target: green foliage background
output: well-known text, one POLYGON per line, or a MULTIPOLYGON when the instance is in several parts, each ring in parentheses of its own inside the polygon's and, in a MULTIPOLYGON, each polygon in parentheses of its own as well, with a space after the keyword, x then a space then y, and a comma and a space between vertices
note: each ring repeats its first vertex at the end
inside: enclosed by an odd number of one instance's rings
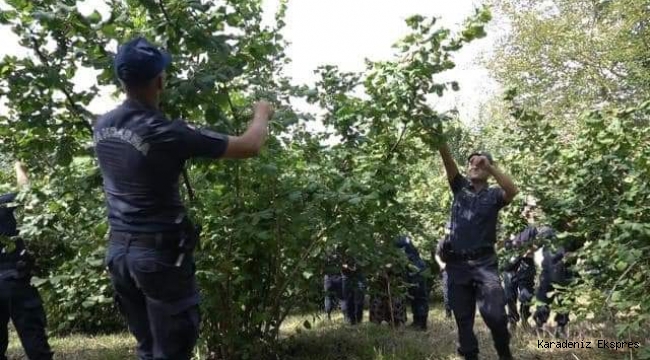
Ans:
MULTIPOLYGON (((32 187, 23 197, 22 233, 39 259, 36 282, 44 298, 52 331, 59 334, 109 332, 125 328, 113 306, 110 284, 103 265, 107 228, 100 175, 92 152, 90 126, 95 116, 85 109, 100 90, 75 91, 71 80, 82 65, 99 70, 98 85, 116 85, 109 44, 141 34, 168 48, 175 55, 162 108, 173 118, 181 117, 232 135, 245 131, 253 101, 262 97, 272 100, 277 108, 267 143, 260 157, 243 161, 192 161, 188 169, 199 200, 190 205, 205 234, 197 258, 204 318, 199 354, 227 358, 256 358, 278 351, 279 326, 291 312, 319 310, 325 254, 336 245, 354 256, 371 281, 386 267, 405 264, 391 243, 398 234, 411 233, 426 259, 442 234, 451 198, 436 148, 445 138, 462 168, 468 151, 487 147, 526 193, 537 196, 549 222, 561 231, 561 241, 582 246, 572 260, 580 275, 568 303, 585 320, 615 322, 621 334, 642 334, 647 325, 650 303, 644 295, 648 286, 648 177, 647 68, 644 62, 645 9, 618 1, 603 1, 590 26, 566 27, 575 11, 591 12, 594 8, 558 0, 553 3, 560 9, 555 18, 525 1, 498 1, 497 13, 514 21, 514 34, 502 42, 490 63, 493 74, 503 83, 517 88, 489 104, 490 120, 469 129, 453 114, 438 113, 430 105, 446 92, 458 90, 458 82, 437 82, 437 75, 454 67, 453 54, 472 41, 483 37, 492 12, 479 8, 457 33, 437 26, 436 19, 415 15, 406 20, 411 32, 395 45, 395 55, 390 61, 368 62, 365 71, 348 74, 329 64, 316 69, 320 79, 314 84, 291 84, 284 74, 286 43, 281 34, 288 3, 281 3, 273 27, 262 26, 260 1, 109 1, 111 16, 103 19, 98 12, 86 18, 77 11, 75 1, 6 0, 10 8, 0 12, 0 23, 10 25, 34 56, 26 58, 6 57, 0 63, 0 96, 6 97, 8 113, 0 115, 0 160, 8 170, 13 159, 22 159, 31 171, 32 187), (324 109, 325 133, 308 132, 305 126, 315 118, 292 108, 291 99, 301 98, 324 109), (562 63, 544 59, 593 60, 593 56, 579 49, 598 49, 600 66, 558 76, 562 63), (593 44, 579 31, 601 32, 614 22, 622 30, 593 44), (600 67, 626 75, 612 80, 600 67), (605 98, 608 105, 588 112, 605 98)), ((522 230, 520 202, 515 202, 501 216, 500 239, 522 230)), ((3 184, 14 182, 9 171, 0 174, 3 184)))

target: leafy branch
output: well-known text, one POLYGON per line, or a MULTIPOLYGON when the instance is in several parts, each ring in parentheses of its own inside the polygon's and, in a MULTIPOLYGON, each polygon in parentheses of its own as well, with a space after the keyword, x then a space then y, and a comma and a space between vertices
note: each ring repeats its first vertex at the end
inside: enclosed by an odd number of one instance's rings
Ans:
MULTIPOLYGON (((81 125, 92 134, 92 128, 90 119, 94 118, 94 115, 84 108, 78 105, 74 100, 71 94, 65 87, 66 86, 62 86, 57 89, 62 91, 73 113, 79 117, 81 121, 77 123, 81 125)), ((48 68, 51 67, 49 62, 47 58, 43 53, 40 48, 39 44, 35 37, 32 36, 31 39, 32 44, 32 48, 36 53, 41 62, 48 68)))

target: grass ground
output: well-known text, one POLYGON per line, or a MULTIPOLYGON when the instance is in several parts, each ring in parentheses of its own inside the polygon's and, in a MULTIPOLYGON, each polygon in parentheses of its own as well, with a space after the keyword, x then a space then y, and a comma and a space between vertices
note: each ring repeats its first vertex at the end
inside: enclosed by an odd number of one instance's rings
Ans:
MULTIPOLYGON (((391 329, 385 324, 378 326, 366 322, 360 326, 352 327, 344 324, 340 315, 335 316, 331 321, 324 319, 314 319, 310 316, 295 316, 286 321, 282 329, 283 351, 282 359, 291 360, 375 360, 402 359, 407 360, 460 359, 455 353, 456 330, 454 320, 446 319, 438 307, 430 312, 429 329, 426 333, 405 329, 391 329), (307 330, 302 326, 306 319, 312 323, 311 329, 307 330)), ((538 340, 554 341, 550 335, 539 336, 520 330, 515 331, 511 345, 516 359, 588 360, 631 359, 630 352, 615 352, 597 348, 597 338, 609 341, 624 340, 603 335, 601 331, 593 329, 587 332, 591 335, 569 334, 574 341, 592 341, 592 349, 550 349, 538 348, 538 340)), ((50 339, 55 354, 55 359, 78 360, 100 360, 135 359, 133 348, 135 343, 129 334, 91 337, 83 336, 74 336, 50 339)), ((480 346, 482 359, 496 359, 489 332, 478 316, 475 327, 480 346)), ((26 359, 15 333, 12 333, 8 355, 10 359, 26 359)), ((579 332, 580 325, 574 324, 571 333, 579 332)), ((368 319, 366 311, 364 319, 368 319)))
MULTIPOLYGON (((368 323, 355 327, 344 325, 340 315, 331 321, 325 319, 316 321, 311 330, 301 329, 304 319, 294 318, 287 322, 284 333, 288 337, 284 359, 291 360, 386 360, 390 359, 421 360, 445 359, 443 360, 461 359, 456 353, 456 326, 454 320, 446 319, 441 309, 435 308, 429 314, 429 330, 425 333, 406 328, 392 329, 386 324, 379 326, 368 323)), ((630 353, 609 351, 597 348, 597 339, 611 341, 624 340, 603 335, 600 331, 590 330, 591 336, 584 334, 569 334, 573 341, 592 341, 591 349, 552 349, 538 348, 538 340, 557 341, 549 333, 540 337, 531 332, 518 329, 513 333, 511 347, 515 359, 587 360, 630 359, 630 353)), ((475 327, 482 359, 497 359, 489 331, 481 319, 477 315, 475 327)), ((572 329, 576 333, 580 330, 572 329)))

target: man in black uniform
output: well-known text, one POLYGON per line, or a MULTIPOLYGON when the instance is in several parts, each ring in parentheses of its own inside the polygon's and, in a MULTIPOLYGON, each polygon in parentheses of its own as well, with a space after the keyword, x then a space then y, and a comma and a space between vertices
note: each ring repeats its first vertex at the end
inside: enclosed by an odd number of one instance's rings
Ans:
MULTIPOLYGON (((0 238, 2 249, 0 256, 0 360, 6 360, 6 353, 8 345, 8 323, 11 318, 28 358, 32 360, 50 360, 54 357, 49 345, 45 329, 46 325, 46 317, 41 298, 37 290, 30 282, 32 261, 31 257, 26 251, 24 241, 18 237, 17 223, 14 214, 15 206, 10 205, 17 198, 17 193, 13 192, 0 196, 0 238), (9 245, 14 249, 8 249, 9 245)), ((15 162, 15 168, 18 185, 23 186, 28 182, 26 173, 20 162, 15 162)))
MULTIPOLYGON (((543 247, 542 253, 543 257, 538 287, 535 297, 539 303, 533 317, 536 323, 536 331, 540 335, 543 327, 550 315, 550 305, 555 297, 555 285, 565 286, 569 284, 571 278, 564 262, 565 248, 561 247, 554 252, 550 248, 548 242, 555 242, 556 238, 555 232, 550 226, 537 224, 541 214, 537 206, 536 199, 527 196, 523 214, 530 226, 515 239, 515 246, 519 246, 528 241, 534 241, 536 247, 543 247)), ((555 336, 560 337, 566 337, 566 326, 569 320, 568 312, 560 311, 556 315, 555 320, 557 324, 555 336)), ((524 270, 525 274, 516 278, 524 278, 526 298, 530 297, 532 299, 535 271, 524 270)), ((526 261, 534 267, 534 260, 530 259, 526 261)), ((525 319, 527 324, 527 318, 530 313, 528 306, 525 319)), ((562 294, 558 298, 560 304, 562 294)), ((572 250, 574 244, 569 244, 572 250)), ((521 283, 518 288, 521 290, 521 283)))
POLYGON ((331 313, 343 298, 342 291, 342 279, 341 270, 342 266, 338 252, 338 249, 334 249, 331 253, 327 255, 326 259, 324 279, 325 305, 325 309, 328 319, 331 319, 331 313))
MULTIPOLYGON (((564 247, 560 247, 554 252, 546 245, 543 250, 542 270, 540 274, 539 281, 538 290, 536 294, 536 298, 540 304, 537 306, 534 317, 537 326, 536 331, 540 334, 550 315, 550 305, 557 296, 558 304, 561 305, 564 294, 557 294, 558 290, 556 285, 563 286, 567 286, 571 281, 571 275, 564 261, 566 251, 564 247)), ((567 338, 566 327, 569 321, 569 314, 565 311, 557 311, 555 318, 557 326, 555 330, 555 336, 559 338, 567 338)))
POLYGON ((346 322, 351 325, 356 325, 361 323, 363 319, 363 312, 365 293, 365 278, 362 272, 357 266, 356 260, 352 257, 344 254, 342 258, 341 283, 342 296, 340 305, 346 322))
POLYGON ((511 241, 506 242, 506 249, 518 249, 526 244, 531 246, 523 255, 514 256, 510 258, 504 269, 504 283, 509 322, 514 328, 521 319, 524 328, 528 328, 528 318, 531 316, 530 309, 534 291, 536 268, 534 260, 534 249, 532 242, 537 234, 537 230, 534 226, 529 226, 511 241), (520 303, 519 310, 517 307, 517 299, 520 303))
POLYGON ((139 359, 190 359, 199 334, 199 294, 196 283, 193 248, 198 240, 198 230, 189 220, 179 195, 179 177, 187 159, 198 157, 209 158, 245 158, 258 155, 266 136, 268 121, 272 115, 272 108, 265 101, 255 104, 253 122, 242 136, 229 136, 202 129, 196 129, 182 121, 169 121, 159 109, 159 99, 164 87, 165 70, 171 61, 171 56, 140 37, 121 45, 114 59, 115 71, 128 97, 121 105, 98 119, 93 127, 95 149, 102 174, 110 227, 109 244, 106 257, 106 263, 115 292, 117 305, 126 318, 130 330, 137 339, 137 352, 139 359))
POLYGON ((494 344, 500 359, 512 359, 509 344, 510 338, 505 307, 504 291, 499 277, 497 256, 494 248, 499 210, 511 202, 518 191, 512 180, 494 165, 491 156, 486 153, 472 153, 468 159, 468 178, 461 175, 447 145, 445 144, 439 148, 454 197, 451 213, 451 229, 449 238, 442 247, 442 259, 447 265, 449 299, 458 329, 459 346, 458 352, 467 359, 478 359, 478 343, 473 329, 477 300, 481 314, 492 335, 494 344), (488 179, 491 174, 501 187, 488 187, 488 179))
POLYGON ((406 280, 410 285, 408 291, 411 303, 413 318, 412 327, 418 330, 426 330, 429 310, 429 302, 427 281, 423 273, 427 268, 427 266, 420 256, 419 252, 411 240, 409 236, 400 236, 397 240, 396 245, 398 248, 403 249, 408 258, 409 262, 415 269, 407 269, 406 280))

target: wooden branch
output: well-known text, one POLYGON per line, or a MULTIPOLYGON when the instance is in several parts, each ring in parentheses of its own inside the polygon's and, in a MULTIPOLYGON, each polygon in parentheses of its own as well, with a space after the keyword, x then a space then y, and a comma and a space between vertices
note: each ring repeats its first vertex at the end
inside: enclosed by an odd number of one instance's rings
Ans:
POLYGON ((314 249, 315 246, 325 233, 333 227, 334 223, 332 223, 319 231, 314 238, 302 255, 296 264, 294 264, 292 271, 288 275, 283 283, 278 287, 274 297, 274 301, 272 309, 271 314, 276 315, 280 315, 279 310, 280 302, 283 293, 291 281, 297 273, 299 269, 301 264, 306 260, 309 255, 314 249))
POLYGON ((609 294, 606 299, 606 303, 610 304, 609 303, 614 292, 618 285, 625 277, 630 271, 640 260, 637 260, 627 268, 619 278, 618 278, 613 287, 609 292, 609 294))
MULTIPOLYGON (((75 103, 70 92, 63 86, 62 86, 57 89, 63 92, 67 102, 72 109, 75 114, 82 120, 79 124, 83 125, 92 134, 91 118, 94 116, 88 110, 82 107, 75 103)), ((31 38, 32 44, 32 48, 36 53, 41 62, 47 67, 51 67, 47 58, 40 49, 40 45, 36 39, 33 37, 31 38)))
POLYGON ((409 125, 405 124, 402 130, 397 142, 393 145, 387 154, 385 160, 389 160, 392 156, 394 152, 403 139, 403 138, 408 127, 408 126, 409 125))
POLYGON ((164 5, 164 4, 163 0, 159 0, 158 5, 159 3, 159 8, 160 8, 163 15, 169 25, 180 35, 180 31, 177 27, 175 23, 171 21, 171 19, 164 5))

